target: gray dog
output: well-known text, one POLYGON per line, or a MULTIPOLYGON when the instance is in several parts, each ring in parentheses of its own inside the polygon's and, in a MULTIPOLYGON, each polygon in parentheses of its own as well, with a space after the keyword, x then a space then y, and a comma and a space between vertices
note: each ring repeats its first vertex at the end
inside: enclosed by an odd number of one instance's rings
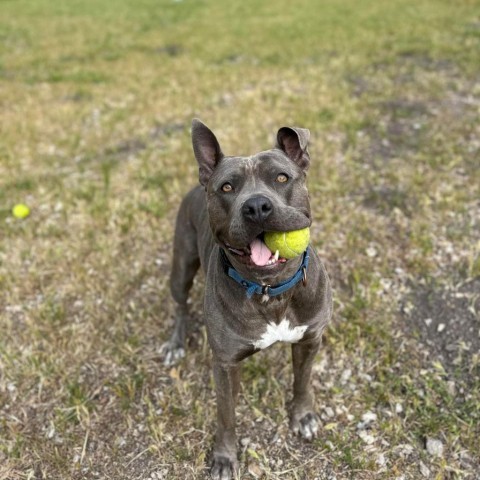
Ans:
POLYGON ((288 260, 269 250, 263 241, 263 232, 296 230, 311 226, 310 206, 306 184, 306 172, 310 162, 308 150, 309 130, 285 127, 279 129, 275 148, 249 156, 224 156, 213 132, 199 120, 192 121, 193 150, 199 165, 200 186, 190 191, 181 204, 176 224, 171 282, 171 291, 176 304, 176 323, 171 339, 164 347, 165 363, 171 364, 184 355, 188 320, 187 297, 198 268, 202 266, 206 274, 204 310, 209 343, 213 354, 213 370, 216 387, 218 423, 211 470, 212 477, 219 480, 230 479, 238 467, 235 428, 235 406, 240 384, 240 361, 278 341, 291 342, 294 376, 290 423, 291 429, 309 441, 316 436, 318 428, 310 382, 313 361, 320 345, 322 333, 330 319, 332 310, 331 288, 324 266, 312 246, 296 258, 288 260))

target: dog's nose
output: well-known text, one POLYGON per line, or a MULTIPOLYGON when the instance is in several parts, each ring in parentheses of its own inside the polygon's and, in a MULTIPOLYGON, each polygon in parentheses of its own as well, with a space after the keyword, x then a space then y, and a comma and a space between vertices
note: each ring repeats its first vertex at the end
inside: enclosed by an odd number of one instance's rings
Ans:
POLYGON ((264 222, 273 211, 273 206, 271 202, 267 197, 260 195, 249 198, 244 204, 243 203, 242 212, 245 218, 256 223, 260 223, 264 222))

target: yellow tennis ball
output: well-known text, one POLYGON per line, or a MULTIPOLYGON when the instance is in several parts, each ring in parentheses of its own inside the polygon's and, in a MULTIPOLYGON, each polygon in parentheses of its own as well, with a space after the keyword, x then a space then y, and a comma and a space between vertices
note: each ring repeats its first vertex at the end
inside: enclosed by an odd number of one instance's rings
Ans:
POLYGON ((13 207, 12 212, 13 216, 17 218, 22 219, 26 218, 30 213, 30 210, 28 206, 24 204, 17 204, 13 207))
POLYGON ((266 232, 264 236, 264 241, 268 248, 274 253, 278 250, 281 258, 291 259, 301 255, 306 249, 310 241, 310 231, 308 227, 303 229, 286 232, 266 232))

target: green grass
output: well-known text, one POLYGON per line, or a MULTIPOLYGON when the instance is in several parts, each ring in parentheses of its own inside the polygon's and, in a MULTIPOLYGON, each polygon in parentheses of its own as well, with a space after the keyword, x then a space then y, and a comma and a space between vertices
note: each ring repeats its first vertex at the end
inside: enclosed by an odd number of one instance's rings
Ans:
MULTIPOLYGON (((480 469, 480 400, 478 334, 480 256, 479 231, 480 20, 477 1, 263 1, 98 1, 4 0, 0 8, 0 479, 81 478, 202 478, 216 425, 208 344, 203 326, 193 337, 188 357, 172 370, 163 367, 157 350, 170 332, 172 305, 167 287, 175 213, 182 197, 198 180, 189 137, 190 118, 198 116, 214 129, 226 154, 249 154, 272 145, 278 127, 295 124, 311 129, 309 186, 315 221, 311 236, 325 261, 335 286, 335 317, 317 361, 313 382, 323 427, 322 436, 309 446, 290 436, 286 419, 291 380, 288 348, 277 346, 247 361, 238 413, 241 468, 247 478, 314 478, 322 473, 340 478, 420 478, 422 463, 434 478, 474 478, 480 469), (444 338, 433 330, 428 343, 423 326, 429 314, 415 292, 426 290, 447 309, 453 301, 457 317, 477 321, 475 331, 460 330, 455 356, 437 350, 444 338), (444 445, 443 458, 430 457, 425 448, 426 437, 440 438, 444 445), (12 218, 11 207, 17 203, 28 203, 32 213, 25 221, 12 218), (378 415, 364 436, 356 426, 368 410, 378 415)), ((202 279, 194 287, 192 309, 195 317, 201 316, 202 279)))

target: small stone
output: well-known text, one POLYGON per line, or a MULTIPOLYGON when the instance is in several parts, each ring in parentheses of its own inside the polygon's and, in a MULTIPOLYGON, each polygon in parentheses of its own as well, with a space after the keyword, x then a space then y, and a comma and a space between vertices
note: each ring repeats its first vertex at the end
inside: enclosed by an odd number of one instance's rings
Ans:
POLYGON ((426 443, 426 449, 429 454, 436 457, 441 457, 443 456, 443 452, 444 446, 442 442, 440 440, 428 437, 426 443))
POLYGON ((330 407, 326 407, 325 410, 326 415, 330 418, 332 418, 336 415, 335 414, 334 410, 330 407))
POLYGON ((372 435, 368 434, 365 430, 361 430, 358 434, 361 439, 368 445, 370 445, 375 442, 375 437, 372 435))
POLYGON ((419 467, 420 471, 423 477, 429 478, 431 473, 427 466, 422 462, 420 460, 419 467))
POLYGON ((342 372, 342 374, 340 380, 343 385, 347 383, 350 378, 352 374, 352 371, 349 369, 347 369, 342 372))
POLYGON ((414 449, 412 445, 408 444, 401 444, 397 446, 396 445, 395 450, 400 456, 404 458, 407 457, 413 453, 414 449))
POLYGON ((375 461, 376 464, 380 467, 384 467, 386 464, 386 459, 383 453, 382 453, 378 455, 375 461))
POLYGON ((367 422, 369 423, 374 421, 377 419, 377 415, 369 410, 362 415, 362 420, 363 422, 367 422))
POLYGON ((372 423, 377 420, 377 415, 370 411, 366 411, 362 416, 362 421, 358 423, 356 427, 358 431, 359 430, 363 430, 369 427, 371 423, 372 423))
POLYGON ((240 440, 240 443, 244 448, 248 446, 249 445, 251 440, 250 437, 245 437, 240 440))
POLYGON ((403 412, 403 408, 401 404, 400 403, 396 403, 395 408, 395 413, 399 414, 403 412))
POLYGON ((424 321, 427 327, 431 325, 432 321, 432 319, 430 318, 426 318, 424 321))
POLYGON ((446 325, 442 323, 440 324, 439 324, 437 328, 437 332, 440 333, 445 330, 446 326, 446 325))

